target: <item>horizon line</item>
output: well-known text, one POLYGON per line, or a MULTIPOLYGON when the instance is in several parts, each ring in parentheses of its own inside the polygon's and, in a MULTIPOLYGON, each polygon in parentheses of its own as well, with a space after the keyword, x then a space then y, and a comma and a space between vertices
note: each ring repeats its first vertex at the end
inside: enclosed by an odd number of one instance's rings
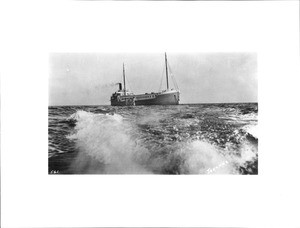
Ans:
MULTIPOLYGON (((201 103, 187 103, 177 104, 180 105, 185 105, 202 104, 231 104, 248 103, 258 103, 258 101, 250 101, 246 102, 217 102, 201 103)), ((48 105, 48 107, 55 106, 110 106, 112 105, 108 104, 85 104, 79 105, 81 104, 76 104, 70 105, 72 104, 67 104, 65 105, 48 105)), ((157 105, 149 105, 152 106, 159 106, 157 105)), ((116 107, 118 106, 113 106, 111 107, 116 107)), ((162 106, 164 105, 159 105, 162 106)), ((173 105, 176 106, 178 105, 173 105)), ((130 107, 132 107, 131 105, 130 107)))

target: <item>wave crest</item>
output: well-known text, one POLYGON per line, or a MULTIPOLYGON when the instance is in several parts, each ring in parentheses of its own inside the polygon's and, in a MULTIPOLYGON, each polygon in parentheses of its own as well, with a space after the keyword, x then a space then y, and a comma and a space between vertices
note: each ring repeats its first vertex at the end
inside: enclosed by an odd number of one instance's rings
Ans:
POLYGON ((73 173, 98 173, 121 174, 145 174, 149 173, 170 174, 225 174, 252 173, 257 161, 257 145, 249 140, 245 137, 239 145, 228 143, 222 148, 208 141, 201 139, 196 139, 188 141, 175 141, 170 144, 159 143, 147 140, 138 129, 137 124, 131 123, 118 114, 113 114, 93 113, 80 110, 70 116, 69 120, 76 121, 76 125, 74 129, 74 133, 68 136, 69 139, 75 141, 78 153, 71 167, 73 173))
POLYGON ((77 172, 82 173, 148 173, 150 172, 144 168, 141 161, 147 156, 147 150, 145 149, 132 139, 130 132, 132 130, 130 126, 123 121, 123 116, 116 114, 112 115, 108 114, 95 114, 83 111, 78 111, 71 117, 76 119, 77 123, 75 129, 75 133, 67 137, 70 139, 76 140, 76 145, 79 150, 77 157, 71 167, 77 172))

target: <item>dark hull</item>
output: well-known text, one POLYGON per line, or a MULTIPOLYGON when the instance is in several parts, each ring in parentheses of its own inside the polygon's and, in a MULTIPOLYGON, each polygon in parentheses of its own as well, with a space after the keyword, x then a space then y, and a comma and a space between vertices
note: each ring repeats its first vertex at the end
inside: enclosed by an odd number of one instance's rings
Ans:
POLYGON ((121 99, 111 99, 111 105, 114 106, 128 106, 149 105, 178 105, 179 103, 179 94, 178 90, 173 92, 161 93, 157 93, 145 95, 139 95, 121 96, 121 99))

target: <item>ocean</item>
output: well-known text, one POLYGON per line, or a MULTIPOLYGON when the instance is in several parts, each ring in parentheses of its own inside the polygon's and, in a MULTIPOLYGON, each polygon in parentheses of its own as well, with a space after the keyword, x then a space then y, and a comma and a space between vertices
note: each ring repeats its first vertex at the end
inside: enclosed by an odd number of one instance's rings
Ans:
POLYGON ((49 112, 48 139, 49 143, 48 158, 48 174, 55 174, 175 174, 258 174, 258 140, 257 131, 258 103, 224 103, 222 104, 186 104, 170 106, 130 106, 124 107, 102 106, 49 106, 49 112))

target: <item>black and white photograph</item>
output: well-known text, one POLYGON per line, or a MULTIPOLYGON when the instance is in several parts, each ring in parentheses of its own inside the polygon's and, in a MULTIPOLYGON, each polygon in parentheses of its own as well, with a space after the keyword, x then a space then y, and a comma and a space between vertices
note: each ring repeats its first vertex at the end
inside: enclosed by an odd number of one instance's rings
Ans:
POLYGON ((144 228, 233 227, 299 227, 300 186, 299 181, 299 131, 300 127, 299 84, 300 67, 299 62, 299 1, 140 1, 14 0, 1 0, 0 5, 0 90, 1 196, 1 228, 40 227, 107 227, 144 228))
POLYGON ((257 53, 190 53, 112 54, 90 53, 52 53, 50 57, 49 96, 49 174, 258 174, 258 153, 257 118, 258 114, 257 91, 257 53))

